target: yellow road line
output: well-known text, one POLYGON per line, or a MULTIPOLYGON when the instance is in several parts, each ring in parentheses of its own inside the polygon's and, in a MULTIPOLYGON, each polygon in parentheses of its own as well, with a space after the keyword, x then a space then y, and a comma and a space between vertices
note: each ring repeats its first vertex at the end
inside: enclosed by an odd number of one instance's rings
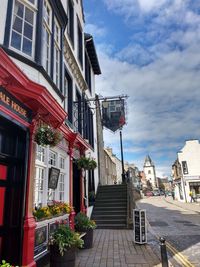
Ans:
POLYGON ((181 264, 183 264, 183 267, 196 267, 190 262, 189 262, 187 258, 175 248, 167 241, 164 243, 166 243, 166 247, 171 251, 181 264))
MULTIPOLYGON (((180 252, 167 241, 165 241, 166 246, 173 254, 177 260, 178 262, 182 264, 182 267, 196 267, 190 262, 189 262, 187 258, 180 252)), ((147 224, 150 229, 151 227, 151 230, 157 239, 159 240, 159 237, 152 228, 151 225, 150 225, 148 220, 147 219, 147 224)))

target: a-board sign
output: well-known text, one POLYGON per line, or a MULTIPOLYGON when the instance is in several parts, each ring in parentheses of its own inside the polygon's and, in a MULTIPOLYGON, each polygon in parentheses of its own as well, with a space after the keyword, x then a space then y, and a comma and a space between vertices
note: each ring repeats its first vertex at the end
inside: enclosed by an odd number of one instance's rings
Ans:
POLYGON ((146 219, 146 212, 147 211, 143 210, 134 209, 133 212, 133 216, 134 234, 134 242, 139 244, 143 244, 147 242, 147 236, 146 219))

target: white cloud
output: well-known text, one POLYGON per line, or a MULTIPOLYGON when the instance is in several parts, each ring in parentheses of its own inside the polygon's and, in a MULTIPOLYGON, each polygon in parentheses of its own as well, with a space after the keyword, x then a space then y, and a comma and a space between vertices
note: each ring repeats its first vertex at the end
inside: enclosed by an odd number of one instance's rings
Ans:
MULTIPOLYGON (((104 96, 108 96, 124 94, 128 94, 128 123, 123 131, 123 136, 125 159, 133 162, 141 168, 146 154, 150 154, 156 165, 158 176, 165 176, 171 174, 171 166, 175 159, 177 151, 182 148, 186 139, 200 138, 200 104, 200 54, 199 50, 200 38, 200 15, 194 10, 200 7, 200 3, 188 0, 104 0, 109 11, 119 14, 128 22, 130 33, 132 37, 130 42, 116 53, 114 47, 104 41, 98 45, 98 55, 103 75, 98 76, 96 80, 96 92, 104 96)), ((111 146, 120 158, 119 133, 113 134, 105 130, 104 136, 106 145, 111 146)))
POLYGON ((105 36, 107 31, 106 32, 106 28, 98 26, 94 24, 87 24, 85 28, 85 32, 91 33, 90 34, 95 36, 97 39, 97 37, 101 37, 105 36))

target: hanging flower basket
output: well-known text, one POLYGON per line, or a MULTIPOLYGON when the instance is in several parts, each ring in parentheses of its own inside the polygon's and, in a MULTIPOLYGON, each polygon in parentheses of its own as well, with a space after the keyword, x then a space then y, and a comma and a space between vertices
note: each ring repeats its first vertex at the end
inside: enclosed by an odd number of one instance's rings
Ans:
POLYGON ((96 168, 97 166, 97 165, 96 161, 92 158, 92 159, 88 157, 81 156, 78 160, 77 158, 77 161, 78 169, 82 169, 82 168, 86 170, 92 170, 96 168))
POLYGON ((47 125, 43 125, 37 128, 35 135, 34 140, 38 145, 45 146, 47 146, 48 145, 52 147, 57 145, 62 139, 62 135, 61 132, 47 125))

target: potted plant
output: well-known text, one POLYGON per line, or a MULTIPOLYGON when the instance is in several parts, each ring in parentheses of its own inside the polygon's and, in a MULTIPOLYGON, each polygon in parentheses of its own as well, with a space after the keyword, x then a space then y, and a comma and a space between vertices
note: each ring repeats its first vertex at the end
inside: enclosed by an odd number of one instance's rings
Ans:
POLYGON ((80 248, 82 247, 84 242, 83 241, 80 237, 80 235, 76 232, 71 230, 68 225, 61 224, 58 227, 52 234, 49 239, 50 259, 50 267, 63 267, 67 266, 70 267, 74 267, 75 265, 75 252, 76 248, 80 248))
POLYGON ((92 248, 93 244, 93 231, 96 227, 96 224, 94 220, 90 220, 88 216, 82 212, 79 212, 75 217, 75 227, 76 231, 83 233, 85 233, 85 235, 83 237, 84 244, 84 248, 92 248))
POLYGON ((37 144, 43 146, 50 145, 51 147, 55 146, 62 140, 62 136, 61 132, 53 128, 48 125, 43 125, 39 127, 38 127, 35 133, 34 140, 37 144))
POLYGON ((97 164, 95 160, 93 159, 95 158, 84 157, 86 156, 81 156, 80 158, 76 160, 77 164, 79 169, 92 170, 96 168, 97 166, 97 164))

